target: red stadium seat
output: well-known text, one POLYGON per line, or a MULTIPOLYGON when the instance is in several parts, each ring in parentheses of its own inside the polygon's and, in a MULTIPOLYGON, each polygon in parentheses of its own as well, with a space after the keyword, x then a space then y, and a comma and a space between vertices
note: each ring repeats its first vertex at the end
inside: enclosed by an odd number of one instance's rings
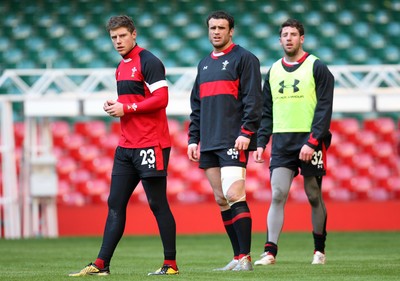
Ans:
POLYGON ((99 145, 98 144, 101 137, 106 135, 107 131, 107 129, 106 125, 103 121, 97 120, 93 120, 89 121, 79 121, 74 124, 74 126, 75 132, 80 134, 86 138, 87 138, 90 143, 99 145))
POLYGON ((248 177, 247 175, 245 183, 246 193, 246 195, 248 200, 252 200, 254 197, 254 195, 258 190, 263 188, 264 186, 264 180, 257 177, 248 177))
POLYGON ((375 132, 374 132, 370 130, 361 130, 356 136, 356 141, 357 145, 359 145, 362 151, 369 153, 373 152, 372 151, 372 149, 376 143, 378 139, 375 132))
POLYGON ((336 152, 336 155, 341 163, 345 164, 349 164, 352 162, 352 158, 358 153, 357 145, 352 142, 342 142, 344 143, 340 144, 336 152))
POLYGON ((95 145, 89 144, 88 144, 81 146, 78 150, 78 154, 80 163, 82 167, 90 171, 93 171, 94 167, 93 166, 93 160, 100 156, 100 152, 99 147, 95 145))
POLYGON ((187 204, 204 202, 206 200, 204 196, 196 191, 195 190, 185 189, 177 194, 176 196, 176 200, 181 203, 187 204))
POLYGON ((376 133, 379 138, 383 141, 388 141, 386 142, 394 143, 396 140, 396 125, 393 119, 388 117, 378 117, 380 118, 370 119, 364 119, 363 124, 364 128, 372 131, 376 133))
MULTIPOLYGON (((332 156, 336 156, 337 152, 340 147, 340 146, 344 140, 344 136, 338 132, 333 132, 332 135, 331 144, 329 148, 328 149, 328 157, 332 156)), ((329 161, 329 158, 328 159, 329 161)))
POLYGON ((65 193, 59 201, 62 204, 72 206, 83 206, 87 203, 84 195, 81 193, 77 191, 73 191, 69 193, 65 193))
POLYGON ((394 174, 396 175, 391 175, 380 181, 380 187, 384 188, 388 191, 392 193, 395 197, 400 199, 400 175, 398 174, 394 174))
MULTIPOLYGON (((270 171, 268 166, 269 165, 264 162, 265 163, 256 163, 252 158, 253 156, 251 155, 247 165, 246 174, 247 177, 254 177, 262 179, 265 181, 269 180, 270 178, 270 171)), ((266 160, 265 158, 265 154, 264 157, 265 161, 266 160)))
POLYGON ((392 165, 394 162, 392 161, 396 159, 395 147, 394 144, 388 142, 382 141, 384 142, 377 142, 372 148, 371 155, 375 158, 376 162, 388 165, 392 165))
POLYGON ((373 187, 374 184, 370 177, 366 176, 356 176, 351 179, 350 184, 350 191, 354 194, 356 199, 360 199, 364 200, 369 198, 369 193, 373 187))
POLYGON ((50 124, 50 129, 52 134, 53 144, 54 146, 59 147, 63 147, 63 138, 69 134, 71 133, 70 126, 68 122, 66 121, 55 121, 50 124))
POLYGON ((352 194, 351 191, 345 188, 339 187, 334 188, 336 189, 332 189, 329 193, 329 198, 333 201, 350 201, 354 199, 352 194))
POLYGON ((196 164, 190 162, 186 155, 174 155, 174 157, 171 156, 170 161, 168 168, 168 170, 172 177, 184 178, 188 176, 190 176, 191 169, 199 168, 195 165, 196 164))
POLYGON ((344 188, 348 190, 350 189, 351 184, 351 180, 354 176, 354 172, 353 168, 350 165, 342 164, 336 167, 332 175, 336 182, 338 188, 344 188))
POLYGON ((372 166, 371 166, 369 170, 369 175, 375 182, 377 184, 375 185, 380 187, 385 186, 385 183, 388 177, 392 176, 391 170, 387 165, 383 164, 377 164, 372 166))
POLYGON ((90 179, 84 183, 81 187, 79 191, 84 195, 85 195, 90 203, 105 203, 108 197, 109 193, 109 185, 105 180, 101 179, 90 179))
POLYGON ((293 201, 300 202, 307 202, 308 200, 307 196, 305 193, 304 186, 304 182, 303 177, 299 176, 298 176, 294 178, 292 184, 290 188, 289 195, 288 199, 293 201))
POLYGON ((75 190, 80 192, 85 189, 85 183, 91 179, 91 175, 90 172, 84 169, 78 169, 74 171, 70 174, 69 182, 70 181, 75 190))
POLYGON ((336 167, 340 162, 339 157, 329 151, 328 151, 327 155, 326 164, 327 171, 327 175, 331 175, 332 171, 333 172, 334 167, 336 167), (333 169, 331 169, 332 167, 333 169))
POLYGON ((66 194, 67 195, 74 191, 73 190, 71 187, 70 183, 67 181, 58 179, 57 198, 57 202, 59 203, 63 203, 63 198, 66 194))
POLYGON ((174 150, 178 153, 186 156, 188 143, 187 144, 188 138, 187 132, 182 131, 178 131, 180 132, 176 132, 171 138, 172 144, 172 150, 174 150))
POLYGON ((99 146, 101 149, 103 153, 102 154, 113 158, 115 153, 115 150, 118 145, 119 141, 119 135, 118 135, 114 133, 110 133, 106 135, 99 138, 99 146))
POLYGON ((353 156, 352 161, 353 162, 351 162, 356 171, 357 175, 362 176, 369 176, 369 171, 372 166, 376 164, 374 159, 372 155, 367 153, 359 153, 353 156))
POLYGON ((204 197, 206 201, 211 202, 215 202, 214 194, 209 182, 205 176, 201 181, 198 187, 197 191, 204 197))
POLYGON ((134 203, 132 204, 141 203, 146 203, 147 205, 147 199, 143 186, 141 182, 140 181, 138 185, 135 189, 132 195, 131 196, 129 203, 134 203))
POLYGON ((337 189, 337 185, 334 178, 330 176, 324 176, 322 180, 322 195, 325 200, 331 200, 330 194, 336 187, 337 189))
POLYGON ((106 180, 109 184, 110 182, 110 176, 112 171, 113 165, 113 158, 106 156, 102 156, 100 157, 95 157, 92 161, 90 167, 90 169, 94 174, 97 178, 106 180))
POLYGON ((383 188, 384 188, 389 191, 394 199, 400 199, 400 175, 395 175, 397 176, 392 176, 387 178, 383 186, 383 188))
POLYGON ((168 197, 171 201, 172 202, 176 202, 178 194, 186 190, 186 186, 184 180, 181 178, 172 178, 172 177, 168 179, 168 183, 167 192, 168 197))
POLYGON ((169 118, 168 120, 168 124, 169 130, 171 137, 177 136, 182 130, 180 121, 179 121, 175 119, 169 118))
POLYGON ((79 158, 79 148, 85 144, 85 140, 83 136, 79 134, 73 133, 70 134, 65 136, 64 136, 62 145, 67 151, 69 156, 73 157, 76 160, 80 159, 79 158))
MULTIPOLYGON (((200 191, 201 189, 200 185, 205 176, 204 170, 198 168, 194 165, 190 165, 190 169, 186 170, 186 172, 182 177, 186 183, 189 189, 200 191)), ((171 173, 171 177, 177 178, 183 175, 180 174, 173 174, 175 175, 174 177, 171 173)))
POLYGON ((270 202, 272 198, 272 192, 270 187, 261 187, 253 193, 253 199, 259 202, 270 202))
POLYGON ((64 157, 58 158, 56 166, 56 169, 59 180, 65 181, 69 183, 71 173, 77 170, 78 165, 75 159, 72 159, 74 158, 67 156, 69 157, 64 157))
POLYGON ((333 132, 338 132, 344 136, 348 141, 354 141, 357 134, 360 130, 360 125, 359 121, 355 118, 343 118, 341 119, 333 119, 331 123, 331 127, 330 127, 333 132))
POLYGON ((385 201, 390 200, 392 196, 390 192, 388 192, 385 188, 379 187, 373 187, 368 193, 368 197, 370 200, 377 201, 385 201))

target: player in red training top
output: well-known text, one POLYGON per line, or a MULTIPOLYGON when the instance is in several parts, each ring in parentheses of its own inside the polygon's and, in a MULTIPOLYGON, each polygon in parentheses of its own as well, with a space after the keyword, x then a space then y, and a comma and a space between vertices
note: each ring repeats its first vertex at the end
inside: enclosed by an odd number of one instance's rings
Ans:
POLYGON ((207 19, 209 39, 213 47, 213 51, 198 63, 197 76, 191 95, 191 121, 189 127, 188 158, 199 163, 199 167, 203 169, 209 181, 214 193, 215 199, 220 209, 223 222, 232 246, 234 258, 225 266, 217 270, 247 271, 252 270, 250 253, 251 243, 251 229, 252 221, 250 211, 246 199, 245 185, 246 167, 250 150, 256 150, 256 135, 261 118, 262 110, 262 98, 260 64, 256 56, 240 46, 233 43, 232 38, 234 31, 234 20, 232 16, 223 11, 217 11, 210 14, 207 19), (200 143, 200 156, 197 150, 200 143))
POLYGON ((122 60, 118 66, 116 72, 118 100, 108 100, 104 103, 103 110, 109 115, 116 118, 120 118, 121 130, 119 144, 115 152, 110 191, 108 202, 108 214, 104 232, 103 241, 97 259, 78 272, 69 274, 69 276, 100 275, 110 275, 109 265, 114 252, 123 234, 126 221, 126 210, 128 202, 135 189, 141 181, 151 209, 156 219, 158 226, 164 250, 164 262, 162 267, 148 275, 173 275, 179 273, 176 261, 176 224, 168 203, 166 194, 167 180, 167 170, 171 145, 166 113, 166 109, 168 102, 168 89, 163 63, 150 52, 138 46, 136 42, 137 33, 133 20, 127 16, 115 16, 110 19, 107 26, 113 44, 118 53, 122 56, 122 60))

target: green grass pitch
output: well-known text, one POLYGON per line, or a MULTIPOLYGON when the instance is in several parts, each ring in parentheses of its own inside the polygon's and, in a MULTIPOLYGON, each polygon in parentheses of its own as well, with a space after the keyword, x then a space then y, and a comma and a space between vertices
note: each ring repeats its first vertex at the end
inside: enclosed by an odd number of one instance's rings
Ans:
MULTIPOLYGON (((282 233, 279 244, 279 252, 276 264, 271 266, 258 266, 251 272, 212 272, 213 268, 222 266, 230 260, 232 256, 227 236, 221 234, 215 235, 178 235, 177 240, 177 257, 180 273, 176 276, 147 276, 148 272, 153 271, 160 267, 163 260, 161 242, 158 236, 124 236, 120 242, 111 264, 111 275, 104 277, 87 276, 83 277, 67 277, 69 272, 80 270, 84 266, 95 259, 101 243, 101 237, 73 237, 54 239, 44 239, 0 240, 0 280, 8 281, 17 280, 51 281, 80 279, 89 280, 100 279, 109 281, 166 279, 171 280, 193 280, 197 281, 208 280, 218 281, 223 280, 325 280, 400 280, 400 232, 329 232, 326 251, 327 255, 327 264, 322 266, 311 265, 313 244, 311 233, 282 233)), ((261 233, 253 233, 252 250, 253 261, 258 258, 263 249, 265 235, 261 233)))

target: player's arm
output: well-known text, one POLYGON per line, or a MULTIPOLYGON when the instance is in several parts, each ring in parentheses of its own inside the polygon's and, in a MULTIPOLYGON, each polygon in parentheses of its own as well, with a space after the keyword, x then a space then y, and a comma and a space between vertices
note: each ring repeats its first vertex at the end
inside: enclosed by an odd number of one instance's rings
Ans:
MULTIPOLYGON (((158 88, 154 90, 151 94, 151 96, 147 98, 140 102, 123 104, 123 112, 126 113, 149 113, 153 112, 158 111, 167 107, 168 103, 168 87, 166 86, 162 86, 161 88, 158 88)), ((161 85, 166 85, 166 82, 161 85)))
POLYGON ((270 138, 272 134, 273 124, 273 104, 271 91, 269 82, 269 78, 270 72, 268 72, 265 79, 263 89, 262 91, 263 99, 262 115, 261 119, 260 126, 257 133, 257 147, 264 149, 268 143, 270 138))
MULTIPOLYGON (((243 98, 244 112, 243 112, 241 132, 240 136, 248 138, 249 143, 252 135, 256 133, 259 127, 262 113, 262 102, 261 79, 260 64, 258 59, 252 53, 245 53, 242 58, 239 70, 241 90, 243 98)), ((247 145, 239 139, 238 142, 245 146, 247 145)))
POLYGON ((190 121, 188 135, 188 144, 193 144, 191 143, 198 144, 200 141, 200 103, 199 82, 198 84, 199 77, 197 76, 193 87, 191 93, 190 100, 191 112, 190 117, 190 121))
POLYGON ((329 129, 331 121, 332 113, 333 102, 334 82, 334 77, 329 70, 328 67, 319 60, 316 60, 314 64, 314 75, 316 87, 317 102, 316 106, 310 135, 307 145, 315 149, 323 138, 330 134, 329 129))
POLYGON ((190 100, 191 112, 190 117, 190 121, 188 133, 188 149, 187 153, 190 160, 194 161, 198 161, 199 157, 198 152, 198 145, 200 141, 200 102, 199 83, 199 79, 198 74, 191 92, 190 100))

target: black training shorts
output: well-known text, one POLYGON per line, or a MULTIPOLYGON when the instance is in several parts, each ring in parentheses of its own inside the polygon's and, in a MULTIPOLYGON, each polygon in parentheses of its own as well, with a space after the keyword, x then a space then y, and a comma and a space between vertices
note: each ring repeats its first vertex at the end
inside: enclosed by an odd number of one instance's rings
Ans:
POLYGON ((114 163, 112 171, 112 175, 124 175, 137 174, 140 178, 155 177, 167 176, 168 161, 169 163, 170 148, 166 148, 162 149, 159 147, 137 148, 125 148, 118 146, 115 153, 114 159, 114 163))

